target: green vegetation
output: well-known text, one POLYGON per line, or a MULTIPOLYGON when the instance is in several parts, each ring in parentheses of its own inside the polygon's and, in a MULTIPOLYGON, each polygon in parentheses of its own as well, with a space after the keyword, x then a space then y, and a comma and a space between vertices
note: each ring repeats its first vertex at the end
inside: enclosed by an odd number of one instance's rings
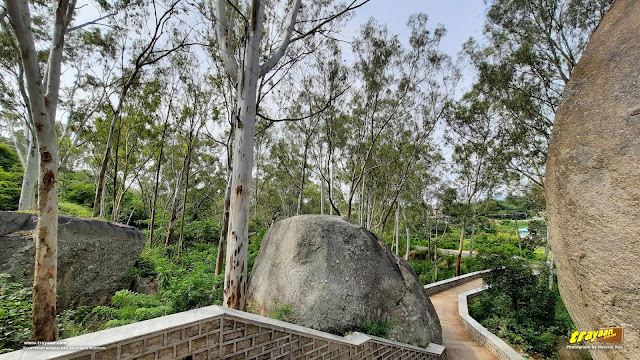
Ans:
POLYGON ((0 210, 17 210, 20 196, 23 172, 22 166, 16 152, 11 148, 3 144, 0 144, 0 210))
POLYGON ((558 337, 567 335, 575 329, 559 296, 557 287, 549 291, 548 273, 545 267, 535 267, 524 259, 504 258, 498 260, 494 259, 484 261, 495 270, 484 277, 486 283, 490 286, 488 290, 470 301, 469 306, 470 315, 477 320, 490 331, 514 345, 531 354, 537 354, 546 357, 557 357, 557 347, 558 337), (533 271, 538 269, 539 273, 533 271))
POLYGON ((367 334, 383 338, 388 338, 388 335, 391 330, 393 325, 393 321, 382 322, 384 321, 372 321, 364 324, 359 327, 358 331, 367 334))
MULTIPOLYGON (((177 245, 166 246, 158 245, 151 248, 147 245, 130 274, 130 278, 139 277, 153 277, 158 283, 158 293, 151 295, 140 294, 127 290, 118 291, 111 299, 112 306, 100 306, 94 307, 82 306, 62 312, 59 317, 60 330, 62 339, 91 331, 105 329, 165 315, 205 306, 222 304, 223 294, 223 274, 214 276, 217 248, 211 243, 219 237, 219 225, 211 221, 195 221, 185 225, 185 246, 182 251, 181 257, 177 259, 177 245)), ((275 300, 268 316, 285 322, 292 313, 291 304, 280 304, 275 300)), ((267 228, 260 228, 256 232, 249 247, 249 258, 254 260, 262 240, 267 228)), ((21 345, 19 338, 13 343, 21 345)), ((30 304, 30 296, 26 301, 30 304)))
POLYGON ((274 299, 270 307, 271 311, 268 312, 267 316, 274 319, 282 321, 288 321, 289 317, 292 315, 292 311, 291 304, 280 304, 278 299, 274 299))
POLYGON ((30 287, 24 287, 23 284, 8 281, 8 275, 4 274, 0 274, 0 354, 6 352, 21 348, 24 342, 28 340, 31 334, 30 328, 31 320, 32 300, 31 302, 32 290, 30 287))
POLYGON ((90 208, 79 204, 64 201, 60 201, 58 205, 59 205, 59 213, 61 214, 80 217, 87 218, 91 218, 92 213, 90 208))

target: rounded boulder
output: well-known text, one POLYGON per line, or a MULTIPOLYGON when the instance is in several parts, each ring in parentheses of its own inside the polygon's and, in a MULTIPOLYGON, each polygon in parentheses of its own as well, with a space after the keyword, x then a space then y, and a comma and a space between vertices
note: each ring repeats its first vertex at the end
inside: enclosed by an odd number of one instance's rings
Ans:
POLYGON ((341 217, 321 215, 302 215, 276 222, 265 235, 250 278, 248 292, 249 304, 264 316, 279 306, 290 306, 291 313, 286 320, 299 325, 338 334, 359 330, 363 325, 387 323, 391 325, 389 339, 424 347, 431 343, 442 343, 441 328, 438 317, 417 276, 409 264, 403 259, 396 256, 368 230, 341 217))

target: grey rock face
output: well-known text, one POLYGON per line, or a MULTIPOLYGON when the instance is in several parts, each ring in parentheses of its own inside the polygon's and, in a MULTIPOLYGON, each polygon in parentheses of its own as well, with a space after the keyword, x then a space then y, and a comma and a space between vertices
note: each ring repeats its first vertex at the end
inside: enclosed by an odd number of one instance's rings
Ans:
POLYGON ((622 350, 592 350, 593 359, 637 359, 640 353, 640 242, 638 232, 640 228, 640 60, 640 1, 617 0, 592 36, 584 53, 574 70, 564 95, 564 99, 556 114, 546 173, 547 179, 546 190, 552 247, 557 265, 559 288, 568 309, 579 331, 588 331, 611 326, 623 326, 625 330, 622 350))
POLYGON ((362 227, 338 216, 305 215, 289 218, 275 223, 265 236, 249 282, 248 299, 264 315, 276 301, 282 305, 290 304, 292 309, 291 322, 316 329, 341 334, 372 321, 393 321, 390 339, 425 347, 430 343, 441 343, 441 327, 435 310, 413 270, 405 260, 394 255, 370 232, 362 227))
MULTIPOLYGON (((74 303, 81 305, 97 305, 105 303, 117 290, 129 288, 128 274, 145 245, 145 235, 135 228, 103 221, 59 215, 58 242, 58 308, 63 309, 74 303)), ((15 212, 0 212, 0 273, 9 273, 15 280, 27 283, 32 283, 35 252, 33 234, 37 218, 35 214, 15 212)))

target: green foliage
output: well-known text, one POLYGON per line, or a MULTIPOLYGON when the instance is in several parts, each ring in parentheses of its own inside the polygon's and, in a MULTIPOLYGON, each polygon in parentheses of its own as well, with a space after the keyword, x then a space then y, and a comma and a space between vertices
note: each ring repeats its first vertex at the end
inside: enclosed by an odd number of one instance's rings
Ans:
POLYGON ((502 257, 508 257, 520 255, 520 251, 518 247, 518 240, 517 236, 505 233, 489 234, 484 233, 476 235, 474 242, 474 250, 483 255, 498 255, 502 257))
POLYGON ((360 326, 358 330, 363 333, 383 338, 388 338, 388 335, 391 330, 393 325, 393 321, 382 322, 384 321, 370 321, 360 326))
POLYGON ((17 210, 20 196, 23 172, 22 166, 16 152, 12 149, 4 144, 0 144, 0 210, 17 210))
POLYGON ((514 344, 520 345, 527 352, 539 354, 548 357, 554 356, 556 349, 556 336, 568 335, 573 326, 556 289, 552 292, 548 287, 548 277, 545 271, 537 275, 533 272, 534 268, 526 260, 509 258, 500 260, 493 259, 485 260, 485 265, 493 267, 494 271, 484 276, 485 281, 490 287, 485 293, 470 301, 469 306, 470 314, 484 326, 492 332, 514 344))
POLYGON ((81 182, 72 182, 67 188, 62 197, 65 201, 71 202, 73 203, 90 207, 93 203, 95 196, 95 187, 93 183, 81 182))
POLYGON ((22 172, 23 169, 16 151, 9 147, 3 144, 0 144, 0 169, 6 172, 22 172))
POLYGON ((184 224, 184 243, 195 243, 197 242, 202 243, 217 244, 220 237, 220 224, 217 220, 209 219, 204 220, 198 220, 187 223, 184 224))
POLYGON ((143 294, 139 294, 128 290, 120 290, 113 296, 111 300, 113 305, 121 308, 128 307, 137 307, 144 308, 160 306, 161 302, 157 298, 147 295, 143 294))
POLYGON ((253 268, 255 262, 255 258, 256 258, 260 248, 262 240, 268 229, 265 226, 257 231, 256 235, 252 238, 250 243, 248 247, 248 275, 250 275, 253 268))
POLYGON ((278 300, 275 298, 270 306, 271 311, 266 315, 269 317, 277 320, 284 321, 288 321, 291 315, 292 315, 292 311, 291 304, 280 304, 278 300))
POLYGON ((31 332, 30 328, 32 305, 32 288, 23 286, 22 284, 9 281, 9 275, 5 274, 0 274, 0 353, 12 351, 22 348, 24 342, 30 338, 31 332))
POLYGON ((92 210, 89 208, 82 205, 77 204, 63 201, 58 201, 58 208, 60 214, 80 217, 87 218, 92 218, 92 210))

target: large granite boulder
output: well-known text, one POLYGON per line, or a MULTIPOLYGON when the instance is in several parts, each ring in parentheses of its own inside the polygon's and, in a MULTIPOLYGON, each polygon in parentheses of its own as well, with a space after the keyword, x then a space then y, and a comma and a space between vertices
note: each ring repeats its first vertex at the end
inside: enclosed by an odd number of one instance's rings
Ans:
POLYGON ((288 320, 296 324, 324 331, 342 334, 372 321, 392 322, 392 328, 389 334, 390 339, 425 347, 430 343, 441 343, 441 328, 437 314, 412 268, 405 260, 394 255, 368 230, 341 217, 318 215, 302 215, 276 222, 265 235, 249 281, 248 295, 249 303, 264 315, 272 309, 274 304, 291 305, 292 313, 288 320))
MULTIPOLYGON (((73 303, 79 305, 97 305, 105 303, 116 291, 129 288, 130 280, 128 276, 145 244, 145 235, 136 228, 104 221, 59 215, 58 242, 58 310, 64 309, 73 303)), ((0 212, 0 273, 8 273, 16 280, 29 284, 32 283, 35 253, 33 235, 37 218, 35 214, 19 212, 0 212)))
POLYGON ((561 105, 557 112, 548 156, 546 193, 550 224, 549 233, 557 267, 559 288, 568 310, 579 331, 589 331, 611 326, 625 327, 623 350, 592 350, 593 359, 639 359, 640 350, 640 235, 640 117, 640 1, 628 0, 617 0, 592 36, 582 57, 573 71, 561 105))

